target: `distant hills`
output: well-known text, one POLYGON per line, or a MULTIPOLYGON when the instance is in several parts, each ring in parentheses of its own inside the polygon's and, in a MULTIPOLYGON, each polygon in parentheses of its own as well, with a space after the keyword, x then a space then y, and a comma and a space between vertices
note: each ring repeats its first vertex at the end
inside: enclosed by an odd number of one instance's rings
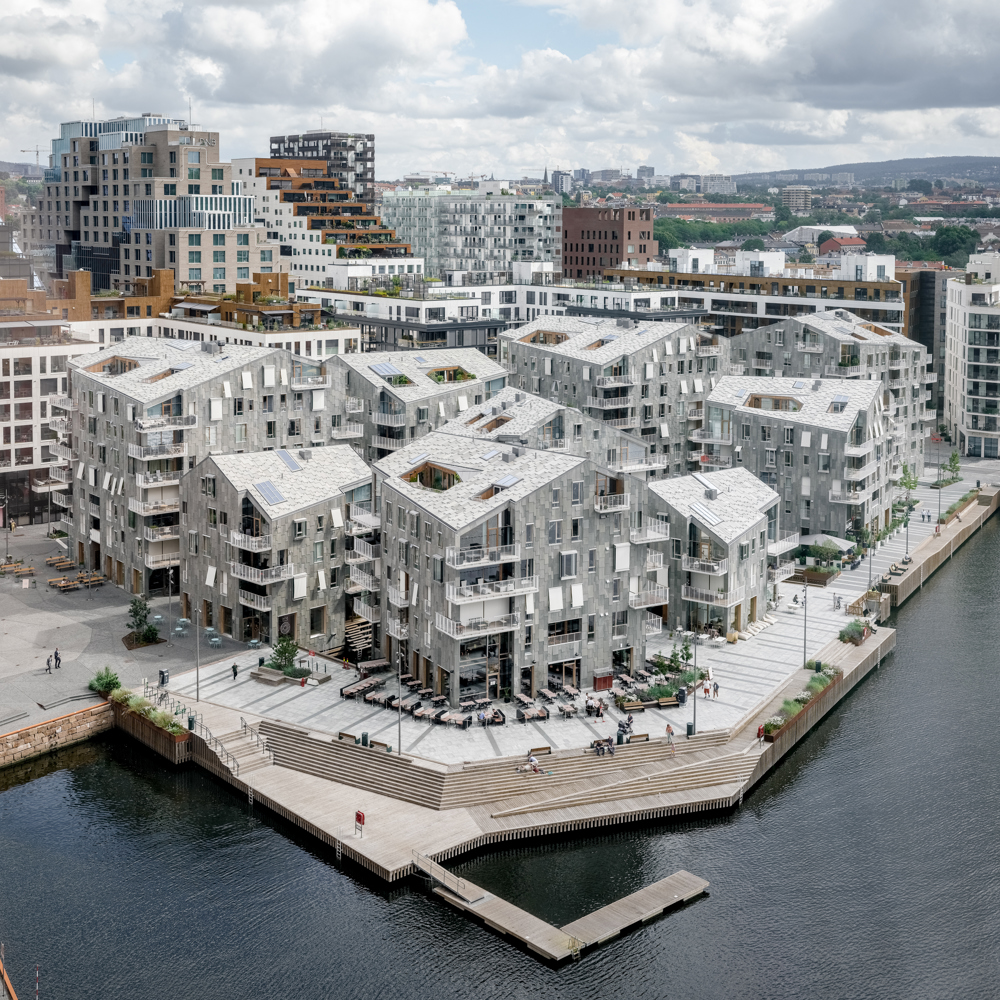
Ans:
POLYGON ((41 179, 45 168, 40 166, 37 167, 33 164, 12 162, 10 161, 0 161, 0 172, 7 172, 41 179))
POLYGON ((853 173, 857 184, 888 184, 897 179, 969 179, 985 184, 1000 184, 1000 157, 974 156, 939 156, 935 157, 915 157, 891 160, 844 163, 827 166, 733 175, 734 182, 747 184, 773 180, 821 183, 820 179, 804 176, 815 174, 853 173))

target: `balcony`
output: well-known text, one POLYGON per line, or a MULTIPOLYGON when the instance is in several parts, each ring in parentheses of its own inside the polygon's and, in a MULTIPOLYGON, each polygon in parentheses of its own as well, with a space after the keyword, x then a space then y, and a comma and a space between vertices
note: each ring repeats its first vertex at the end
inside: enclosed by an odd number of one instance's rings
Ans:
POLYGON ((350 520, 362 526, 368 531, 378 530, 381 525, 380 514, 377 510, 372 514, 371 501, 359 503, 352 503, 350 506, 350 520))
POLYGON ((446 588, 447 601, 457 604, 473 603, 500 597, 508 597, 537 592, 539 588, 537 576, 531 576, 477 584, 463 584, 447 583, 446 588))
POLYGON ((492 633, 516 630, 520 623, 520 616, 517 612, 492 619, 474 619, 466 623, 456 622, 439 613, 435 614, 435 626, 437 630, 453 638, 459 639, 469 636, 477 636, 492 633))
POLYGON ((596 512, 601 513, 621 512, 630 508, 631 495, 627 493, 612 494, 598 495, 594 497, 594 508, 596 512))
POLYGON ((682 587, 682 599, 714 606, 723 607, 734 606, 742 600, 743 591, 739 590, 727 592, 723 591, 708 591, 686 585, 682 587))
POLYGON ((179 470, 173 472, 139 473, 136 474, 136 486, 140 489, 165 486, 179 485, 180 479, 183 473, 179 470))
POLYGON ((666 566, 666 557, 662 551, 654 550, 647 550, 644 564, 644 568, 647 572, 665 568, 666 566))
POLYGON ((128 509, 143 516, 178 512, 180 507, 179 497, 170 499, 154 501, 142 501, 129 496, 128 501, 128 509))
POLYGON ((610 410, 624 408, 630 408, 633 404, 633 400, 631 394, 627 394, 618 396, 606 397, 588 396, 586 404, 589 408, 604 410, 610 410))
POLYGON ((843 471, 843 479, 848 481, 855 482, 863 481, 876 472, 879 463, 877 459, 872 459, 862 466, 858 467, 845 467, 843 471))
POLYGON ((171 540, 179 540, 180 534, 180 524, 175 525, 155 526, 146 526, 143 530, 143 536, 146 541, 153 542, 161 542, 171 540))
POLYGON ((821 354, 825 351, 823 345, 809 342, 802 342, 797 344, 796 345, 796 349, 801 352, 812 354, 821 354))
POLYGON ((769 567, 767 572, 769 583, 777 583, 790 577, 795 574, 797 567, 795 562, 790 560, 779 564, 775 567, 769 567))
POLYGON ((828 377, 840 377, 844 378, 861 376, 864 368, 860 365, 845 366, 829 364, 825 366, 825 375, 828 377))
POLYGON ((903 378, 895 378, 887 381, 886 384, 889 389, 904 389, 910 384, 910 380, 903 378))
POLYGON ((622 623, 617 623, 612 625, 611 635, 613 640, 618 639, 623 639, 627 638, 629 625, 626 621, 622 623))
POLYGON ((868 493, 860 491, 851 491, 845 490, 835 491, 831 489, 829 492, 829 502, 833 503, 856 504, 862 504, 868 497, 868 493))
POLYGON ((698 345, 696 348, 696 356, 700 357, 721 356, 722 352, 722 346, 717 344, 708 344, 706 345, 698 345))
POLYGON ((99 519, 101 516, 101 510, 100 505, 92 502, 91 501, 88 505, 89 512, 91 516, 99 519))
POLYGON ((472 547, 468 548, 446 547, 445 562, 450 568, 461 569, 476 566, 495 565, 514 561, 520 559, 520 543, 490 547, 472 547))
POLYGON ((644 630, 644 635, 648 636, 662 633, 663 629, 663 623, 661 617, 652 613, 647 612, 644 618, 643 626, 644 630))
POLYGON ((649 584, 645 581, 640 581, 640 591, 629 593, 629 607, 638 608, 669 604, 669 591, 667 587, 649 584))
POLYGON ((71 461, 73 458, 73 453, 71 448, 59 443, 49 442, 49 451, 63 461, 71 461))
POLYGON ((70 510, 64 510, 61 514, 59 523, 67 526, 63 529, 68 532, 72 532, 74 525, 74 521, 73 512, 70 510))
POLYGON ((373 624, 379 623, 381 619, 381 606, 360 597, 355 597, 353 601, 353 605, 355 613, 367 621, 373 624))
POLYGON ((875 445, 875 439, 871 438, 859 445, 846 445, 844 449, 845 457, 862 457, 872 451, 875 445))
POLYGON ((76 411, 78 408, 76 403, 71 396, 59 395, 48 395, 48 403, 50 407, 55 407, 67 411, 76 411))
POLYGON ((390 604, 398 608, 405 608, 409 607, 409 591, 394 586, 388 585, 386 589, 387 599, 390 604))
POLYGON ((408 440, 401 438, 390 438, 379 435, 372 438, 372 442, 373 446, 379 449, 387 451, 394 451, 406 446, 408 440))
POLYGON ((705 443, 711 443, 727 445, 731 445, 733 442, 732 432, 725 433, 721 431, 716 432, 709 428, 698 428, 690 431, 687 436, 689 440, 705 443))
POLYGON ((364 412, 364 402, 361 398, 355 397, 347 397, 344 401, 344 411, 347 413, 359 413, 364 412))
POLYGON ((361 539, 356 539, 354 543, 354 548, 345 550, 344 557, 347 562, 351 564, 359 564, 376 560, 380 558, 382 553, 381 545, 376 543, 370 543, 361 539))
POLYGON ((330 388, 332 382, 330 374, 312 375, 307 376, 300 374, 296 374, 294 367, 290 379, 290 385, 293 390, 298 391, 330 388))
POLYGON ((632 416, 607 419, 602 420, 601 427, 606 428, 624 429, 637 427, 639 423, 639 418, 636 414, 632 416))
POLYGON ((642 544, 668 541, 670 537, 669 522, 647 519, 642 528, 631 528, 630 533, 630 541, 637 544, 642 544))
POLYGON ((381 580, 379 576, 362 570, 356 565, 351 565, 349 577, 351 582, 357 587, 372 592, 379 592, 381 585, 381 580))
POLYGON ((102 544, 101 543, 101 535, 99 529, 89 528, 89 535, 90 541, 98 545, 102 544))
POLYGON ((195 428, 198 424, 198 416, 190 413, 189 415, 167 416, 163 415, 139 417, 134 421, 135 429, 141 433, 146 433, 171 428, 195 428))
POLYGON ((579 633, 549 636, 545 653, 546 661, 551 662, 560 662, 579 657, 582 652, 583 643, 579 633))
POLYGON ((381 426, 398 427, 405 427, 407 423, 407 418, 405 410, 400 412, 390 412, 378 410, 371 413, 371 420, 376 424, 381 426))
POLYGON ((364 436, 364 425, 360 423, 347 422, 338 427, 331 428, 331 438, 339 440, 345 440, 364 436))
POLYGON ((384 632, 388 635, 400 641, 407 641, 409 636, 409 628, 408 623, 402 622, 399 618, 387 617, 384 623, 384 632))
POLYGON ((631 374, 619 374, 621 375, 603 376, 597 377, 594 381, 594 385, 598 388, 635 385, 637 380, 635 375, 631 374))
POLYGON ((70 507, 73 499, 63 492, 51 491, 50 496, 53 502, 58 506, 64 508, 70 507))
POLYGON ((127 447, 129 457, 144 461, 174 457, 183 457, 188 455, 188 447, 186 442, 161 445, 145 446, 129 443, 127 447))
POLYGON ((670 461, 669 456, 662 456, 658 455, 632 461, 620 461, 612 463, 608 466, 612 471, 624 473, 640 473, 669 467, 670 461))
POLYGON ((49 469, 50 478, 62 483, 69 484, 73 482, 73 473, 71 469, 66 468, 59 466, 54 466, 49 469))
POLYGON ((781 532, 780 536, 778 540, 768 542, 767 553, 775 556, 783 554, 796 548, 800 545, 800 532, 781 532))
POLYGON ((271 611, 272 603, 269 596, 248 592, 241 589, 238 591, 240 604, 258 611, 265 612, 271 611))
POLYGON ((272 547, 272 536, 269 534, 254 536, 232 530, 230 532, 230 543, 237 548, 247 551, 256 552, 269 551, 272 547))
POLYGON ((691 572, 703 573, 711 575, 725 575, 728 571, 728 559, 709 560, 699 559, 685 555, 682 558, 682 569, 691 572))
POLYGON ((147 552, 144 556, 144 564, 147 568, 156 569, 171 567, 180 565, 180 551, 164 554, 151 554, 147 552))
POLYGON ((61 435, 65 435, 69 433, 71 424, 69 417, 50 417, 48 421, 50 428, 61 435))
POLYGON ((233 577, 251 582, 258 585, 265 585, 291 578, 295 572, 294 564, 288 564, 262 568, 231 561, 229 564, 230 568, 230 573, 233 577))
POLYGON ((691 422, 703 420, 705 411, 703 407, 699 406, 699 407, 688 408, 686 419, 691 422))
POLYGON ((733 460, 731 456, 725 456, 715 453, 704 453, 699 457, 699 462, 703 467, 728 468, 732 466, 733 460))

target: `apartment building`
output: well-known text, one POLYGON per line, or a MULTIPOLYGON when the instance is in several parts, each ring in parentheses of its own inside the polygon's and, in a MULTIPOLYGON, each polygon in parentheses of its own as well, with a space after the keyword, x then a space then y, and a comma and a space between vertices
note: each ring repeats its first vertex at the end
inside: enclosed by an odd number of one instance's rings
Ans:
POLYGON ((947 282, 947 334, 944 385, 945 398, 944 419, 952 443, 963 455, 999 458, 998 403, 1000 396, 1000 253, 983 253, 970 256, 963 279, 949 278, 947 282))
POLYGON ((510 270, 516 261, 553 262, 557 271, 562 269, 562 207, 560 198, 552 194, 534 196, 512 193, 499 185, 486 184, 475 191, 460 191, 441 188, 397 189, 382 195, 382 218, 425 264, 427 273, 434 276, 472 272, 489 281, 510 270))
POLYGON ((701 462, 702 450, 687 447, 689 428, 700 429, 704 414, 704 400, 729 368, 729 344, 694 324, 659 322, 634 323, 630 320, 607 321, 564 317, 544 317, 500 335, 501 362, 506 366, 512 386, 588 412, 590 416, 616 429, 627 429, 637 434, 647 450, 646 457, 657 462, 669 454, 671 463, 662 465, 661 476, 687 473, 689 462, 701 462))
POLYGON ((176 339, 128 337, 103 351, 96 360, 85 357, 69 361, 69 394, 55 403, 65 413, 64 434, 74 462, 74 504, 64 512, 72 555, 82 564, 100 571, 132 593, 167 593, 169 571, 180 565, 180 478, 208 455, 306 447, 329 440, 327 394, 331 381, 322 366, 291 356, 283 350, 176 339))
POLYGON ((706 437, 715 447, 707 466, 748 469, 759 480, 778 492, 782 500, 781 523, 804 534, 820 533, 857 538, 864 529, 880 531, 890 524, 893 486, 892 458, 897 432, 883 402, 883 385, 873 380, 779 379, 746 376, 723 378, 706 400, 706 437))
POLYGON ((507 374, 504 368, 474 348, 434 350, 426 356, 407 352, 374 352, 338 356, 327 360, 332 379, 333 397, 344 412, 332 414, 334 437, 354 444, 370 462, 405 446, 415 438, 421 438, 448 420, 488 401, 506 385, 507 374))
POLYGON ((786 185, 781 191, 782 206, 788 208, 794 212, 808 212, 812 205, 812 188, 808 185, 786 185))
POLYGON ((354 133, 320 130, 310 130, 304 133, 270 137, 270 158, 276 160, 281 159, 323 161, 327 167, 323 175, 337 180, 361 201, 372 202, 375 196, 375 134, 354 133))
POLYGON ((653 239, 652 208, 564 208, 562 212, 563 275, 567 278, 596 280, 602 276, 604 268, 626 262, 632 266, 643 267, 657 256, 659 243, 653 239))
POLYGON ((506 692, 532 694, 551 683, 591 686, 595 674, 613 667, 628 670, 643 663, 646 636, 660 631, 668 592, 662 568, 648 569, 647 548, 657 549, 670 538, 666 525, 647 522, 645 485, 635 479, 610 477, 583 458, 557 449, 538 451, 436 432, 376 462, 374 469, 381 499, 384 653, 402 658, 412 674, 456 703, 463 694, 488 692, 495 698, 506 692))
POLYGON ((842 255, 837 267, 787 266, 784 251, 739 251, 718 263, 712 249, 668 249, 666 264, 647 263, 646 269, 607 268, 605 278, 630 282, 676 296, 676 307, 706 309, 728 338, 745 329, 771 324, 788 317, 811 315, 831 309, 845 309, 870 322, 901 333, 906 323, 900 282, 895 278, 895 258, 890 255, 842 255))
POLYGON ((923 472, 925 436, 935 428, 936 417, 930 387, 938 376, 929 369, 930 359, 923 345, 900 334, 876 327, 845 310, 834 310, 803 319, 790 319, 774 325, 744 332, 731 339, 730 346, 735 363, 744 366, 747 373, 757 376, 773 375, 796 379, 831 378, 876 380, 881 382, 886 413, 892 422, 893 443, 889 450, 893 477, 897 476, 904 461, 919 474, 923 472))
POLYGON ((52 314, 34 307, 40 293, 31 293, 26 279, 0 279, 0 426, 3 430, 0 445, 0 493, 6 516, 22 523, 47 523, 61 519, 63 493, 71 477, 68 463, 72 453, 58 441, 65 419, 58 403, 68 390, 68 368, 72 359, 93 354, 102 347, 93 338, 52 314))
POLYGON ((321 448, 208 455, 181 479, 179 524, 182 613, 202 627, 209 626, 240 641, 259 640, 268 645, 285 635, 306 648, 340 650, 347 635, 366 646, 371 646, 371 625, 363 620, 350 629, 346 620, 345 516, 353 502, 371 501, 372 471, 348 445, 321 448))
POLYGON ((779 494, 745 468, 734 468, 657 481, 649 485, 650 501, 659 518, 670 526, 671 538, 664 565, 669 571, 669 627, 688 631, 715 628, 723 633, 738 632, 764 614, 767 608, 767 551, 779 538, 779 494))

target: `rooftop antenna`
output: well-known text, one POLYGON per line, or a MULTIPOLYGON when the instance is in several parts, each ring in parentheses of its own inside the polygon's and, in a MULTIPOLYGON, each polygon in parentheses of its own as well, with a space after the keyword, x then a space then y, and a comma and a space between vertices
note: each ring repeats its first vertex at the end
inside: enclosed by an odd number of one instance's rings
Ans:
POLYGON ((190 95, 189 98, 189 119, 188 124, 190 129, 192 123, 193 114, 192 111, 192 105, 190 95))

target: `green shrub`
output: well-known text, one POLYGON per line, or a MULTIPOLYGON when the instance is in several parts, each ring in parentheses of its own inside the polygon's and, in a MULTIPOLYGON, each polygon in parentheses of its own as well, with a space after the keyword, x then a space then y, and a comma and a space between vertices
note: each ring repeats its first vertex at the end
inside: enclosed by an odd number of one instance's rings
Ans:
POLYGON ((850 642, 854 640, 863 638, 865 625, 860 619, 856 619, 839 632, 839 639, 843 642, 850 642))
POLYGON ((283 672, 286 676, 298 679, 311 676, 311 672, 308 668, 293 666, 284 668, 283 672))
POLYGON ((117 674, 106 666, 103 670, 99 671, 89 683, 89 689, 100 693, 111 692, 122 687, 117 674))
POLYGON ((789 719, 798 714, 801 710, 802 706, 796 701, 792 699, 784 699, 780 710, 785 717, 789 719))
POLYGON ((149 623, 142 630, 140 637, 142 642, 147 643, 154 643, 158 641, 159 637, 159 629, 155 624, 149 623))
POLYGON ((665 685, 652 685, 644 696, 645 700, 654 700, 660 698, 668 698, 673 697, 676 693, 676 688, 669 687, 665 685))

